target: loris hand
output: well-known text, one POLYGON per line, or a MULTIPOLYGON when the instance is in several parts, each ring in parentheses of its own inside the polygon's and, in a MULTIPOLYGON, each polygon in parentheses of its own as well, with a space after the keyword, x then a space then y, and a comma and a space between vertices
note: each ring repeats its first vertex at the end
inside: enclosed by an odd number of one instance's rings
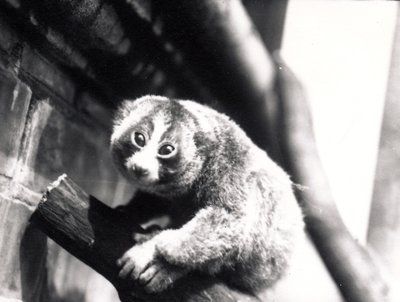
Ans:
POLYGON ((122 267, 118 277, 125 278, 130 278, 135 281, 144 288, 145 291, 151 293, 161 292, 171 285, 173 282, 181 277, 185 274, 185 270, 168 264, 161 260, 155 258, 155 243, 151 240, 140 245, 136 245, 130 249, 118 260, 117 264, 122 267))

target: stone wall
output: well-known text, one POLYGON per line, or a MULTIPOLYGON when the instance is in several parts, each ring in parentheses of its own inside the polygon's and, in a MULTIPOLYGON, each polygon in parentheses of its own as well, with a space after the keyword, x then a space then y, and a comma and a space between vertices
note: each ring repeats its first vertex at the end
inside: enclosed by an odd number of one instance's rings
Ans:
POLYGON ((48 59, 45 54, 34 48, 4 16, 0 14, 0 265, 0 300, 47 301, 75 301, 83 301, 85 293, 93 272, 29 225, 29 218, 47 185, 61 174, 66 173, 88 192, 111 205, 127 199, 129 195, 129 190, 112 165, 109 153, 109 140, 111 125, 111 110, 88 89, 84 90, 73 77, 55 62, 48 59))

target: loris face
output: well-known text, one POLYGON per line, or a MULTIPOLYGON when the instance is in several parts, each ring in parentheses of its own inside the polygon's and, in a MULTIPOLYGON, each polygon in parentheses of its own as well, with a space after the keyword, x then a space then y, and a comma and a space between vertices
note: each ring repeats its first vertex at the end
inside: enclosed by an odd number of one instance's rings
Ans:
POLYGON ((194 142, 192 124, 188 116, 184 114, 183 109, 178 103, 159 99, 151 100, 146 99, 124 104, 122 121, 117 119, 112 137, 111 148, 115 162, 124 176, 142 190, 166 196, 181 194, 189 189, 191 184, 198 174, 201 167, 201 161, 194 142))

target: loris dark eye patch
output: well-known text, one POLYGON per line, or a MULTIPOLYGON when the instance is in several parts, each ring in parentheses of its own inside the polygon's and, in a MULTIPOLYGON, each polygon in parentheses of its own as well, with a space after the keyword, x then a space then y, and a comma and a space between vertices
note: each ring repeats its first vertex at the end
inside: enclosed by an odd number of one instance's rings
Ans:
POLYGON ((122 158, 126 158, 131 156, 140 149, 140 147, 133 143, 131 137, 130 133, 126 133, 115 143, 114 148, 114 152, 118 153, 122 158))
POLYGON ((163 156, 170 155, 175 149, 176 148, 171 145, 167 144, 168 145, 164 145, 159 149, 158 154, 163 156))
POLYGON ((159 158, 163 158, 165 159, 174 157, 177 153, 177 147, 171 144, 167 143, 165 144, 163 144, 158 150, 158 156, 159 158))
POLYGON ((132 133, 132 142, 136 145, 141 148, 145 146, 146 142, 146 139, 143 133, 139 132, 136 132, 132 133))
POLYGON ((125 157, 129 157, 134 153, 138 151, 139 149, 137 146, 133 145, 131 141, 127 140, 122 142, 121 143, 118 149, 120 150, 121 155, 123 155, 125 157))

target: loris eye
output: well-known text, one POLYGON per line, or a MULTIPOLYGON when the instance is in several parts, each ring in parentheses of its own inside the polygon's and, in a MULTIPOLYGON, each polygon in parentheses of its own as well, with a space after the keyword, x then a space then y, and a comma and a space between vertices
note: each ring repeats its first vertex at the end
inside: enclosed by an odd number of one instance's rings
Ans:
POLYGON ((176 148, 170 144, 166 144, 162 146, 161 146, 158 151, 159 156, 160 156, 165 158, 173 156, 176 152, 176 148))
POLYGON ((132 139, 133 143, 139 147, 144 147, 144 146, 146 142, 145 136, 142 133, 138 132, 134 132, 132 136, 132 139))

